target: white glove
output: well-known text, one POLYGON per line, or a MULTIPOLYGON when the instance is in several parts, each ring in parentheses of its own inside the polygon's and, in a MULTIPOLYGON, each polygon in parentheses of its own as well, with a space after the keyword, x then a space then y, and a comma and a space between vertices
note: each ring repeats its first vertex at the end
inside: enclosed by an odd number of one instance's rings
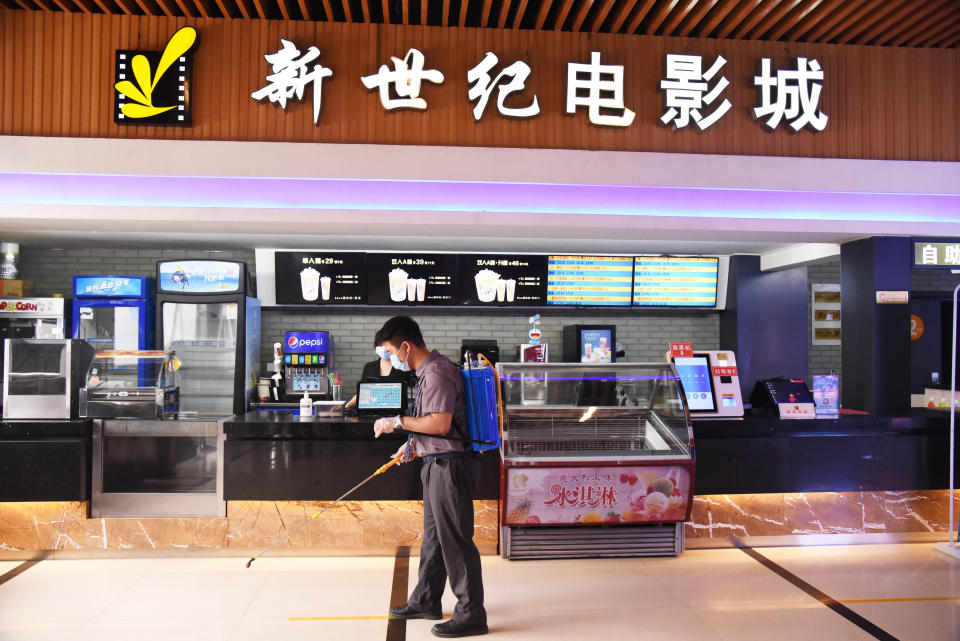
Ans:
POLYGON ((398 428, 402 428, 402 419, 398 414, 397 416, 378 419, 374 424, 375 437, 378 438, 381 434, 394 432, 398 428))

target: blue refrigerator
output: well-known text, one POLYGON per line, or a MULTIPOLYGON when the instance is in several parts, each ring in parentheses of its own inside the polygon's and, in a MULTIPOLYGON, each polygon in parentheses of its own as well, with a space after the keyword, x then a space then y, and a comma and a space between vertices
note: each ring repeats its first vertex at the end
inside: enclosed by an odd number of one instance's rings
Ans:
POLYGON ((85 275, 73 277, 72 338, 87 340, 96 351, 113 350, 138 350, 153 349, 154 339, 154 283, 152 278, 128 276, 94 275, 85 275))
POLYGON ((180 417, 241 415, 246 412, 255 398, 256 380, 258 375, 261 307, 259 300, 248 295, 252 290, 246 264, 238 261, 196 260, 172 260, 157 262, 156 312, 159 348, 175 352, 180 362, 180 417))

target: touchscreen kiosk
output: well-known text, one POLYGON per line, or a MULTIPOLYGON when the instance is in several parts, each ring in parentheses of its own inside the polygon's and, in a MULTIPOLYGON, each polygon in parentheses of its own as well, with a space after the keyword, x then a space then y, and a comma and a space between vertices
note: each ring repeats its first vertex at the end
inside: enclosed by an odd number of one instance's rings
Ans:
POLYGON ((398 382, 359 382, 357 396, 357 414, 362 415, 379 415, 384 416, 402 414, 406 405, 406 392, 404 383, 398 382))
POLYGON ((686 398, 692 419, 703 418, 740 419, 744 412, 735 354, 730 350, 709 350, 695 352, 690 356, 673 358, 686 398))
POLYGON ((716 411, 716 406, 708 356, 704 354, 700 354, 690 357, 675 357, 673 361, 679 375, 690 412, 712 412, 716 411))

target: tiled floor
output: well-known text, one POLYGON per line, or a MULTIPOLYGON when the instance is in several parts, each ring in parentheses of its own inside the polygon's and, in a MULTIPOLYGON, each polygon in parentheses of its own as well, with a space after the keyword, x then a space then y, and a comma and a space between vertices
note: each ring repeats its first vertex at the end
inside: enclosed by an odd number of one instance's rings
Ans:
MULTIPOLYGON (((84 640, 181 641, 383 640, 387 632, 386 612, 394 573, 394 558, 264 557, 246 570, 246 558, 155 558, 42 561, 0 586, 0 641, 84 640)), ((738 641, 855 641, 877 639, 738 549, 688 551, 679 558, 509 562, 493 556, 483 557, 486 600, 492 637, 509 641, 622 639, 738 641)), ((960 562, 935 551, 930 544, 765 548, 758 552, 859 614, 898 641, 960 641, 960 562)), ((406 622, 406 640, 431 639, 431 621, 406 622)), ((0 561, 0 576, 18 566, 20 562, 0 561)), ((409 586, 414 585, 417 559, 410 559, 409 586)), ((443 611, 451 612, 454 603, 448 589, 443 611)))

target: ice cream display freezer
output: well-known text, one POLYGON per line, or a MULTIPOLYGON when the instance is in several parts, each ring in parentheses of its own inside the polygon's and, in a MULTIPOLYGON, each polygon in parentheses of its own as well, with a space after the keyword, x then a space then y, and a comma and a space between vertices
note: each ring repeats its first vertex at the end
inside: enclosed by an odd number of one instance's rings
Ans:
POLYGON ((504 427, 501 451, 503 464, 501 553, 508 559, 679 555, 683 549, 683 525, 691 510, 695 468, 693 435, 688 408, 675 368, 670 364, 500 363, 504 427))

